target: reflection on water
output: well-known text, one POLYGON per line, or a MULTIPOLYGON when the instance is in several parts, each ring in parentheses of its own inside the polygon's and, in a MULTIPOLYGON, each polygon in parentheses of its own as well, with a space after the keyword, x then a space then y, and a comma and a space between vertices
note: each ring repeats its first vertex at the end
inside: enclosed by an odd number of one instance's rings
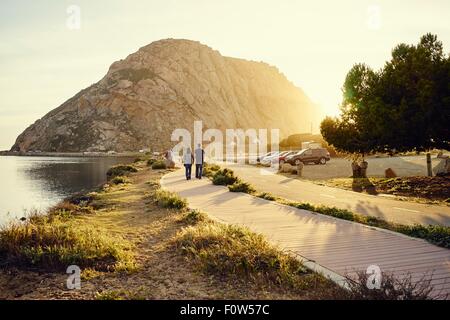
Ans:
POLYGON ((15 218, 21 217, 32 209, 43 210, 74 193, 94 188, 106 181, 106 172, 112 165, 131 162, 131 158, 116 158, 112 157, 98 158, 77 158, 55 157, 0 157, 0 170, 1 174, 0 193, 0 224, 15 218))

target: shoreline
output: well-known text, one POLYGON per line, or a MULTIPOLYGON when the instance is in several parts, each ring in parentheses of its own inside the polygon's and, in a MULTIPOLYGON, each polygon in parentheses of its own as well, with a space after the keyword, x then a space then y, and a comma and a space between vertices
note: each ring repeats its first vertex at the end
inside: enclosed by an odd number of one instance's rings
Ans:
POLYGON ((33 152, 20 152, 4 151, 0 151, 0 156, 36 157, 87 157, 85 158, 94 157, 135 157, 145 155, 145 153, 135 152, 108 153, 94 152, 37 152, 39 153, 33 152))

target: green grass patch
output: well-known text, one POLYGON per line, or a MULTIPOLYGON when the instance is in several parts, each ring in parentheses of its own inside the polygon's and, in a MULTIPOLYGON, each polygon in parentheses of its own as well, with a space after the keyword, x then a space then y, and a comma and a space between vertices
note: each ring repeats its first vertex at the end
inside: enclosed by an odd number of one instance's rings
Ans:
POLYGON ((151 167, 153 170, 166 169, 166 165, 164 161, 158 160, 160 161, 156 161, 152 163, 151 167))
POLYGON ((186 223, 187 224, 194 225, 198 223, 203 222, 208 220, 206 213, 203 212, 198 210, 191 210, 189 211, 184 213, 180 220, 180 222, 186 223))
POLYGON ((213 178, 214 174, 221 169, 219 165, 215 164, 210 164, 205 162, 203 166, 203 168, 202 175, 209 178, 213 178))
POLYGON ((267 192, 255 192, 253 195, 260 198, 270 201, 274 201, 277 200, 277 197, 276 197, 271 194, 267 192))
POLYGON ((156 191, 154 195, 154 199, 157 204, 162 207, 167 208, 182 209, 186 207, 187 207, 187 203, 186 199, 182 198, 178 195, 175 193, 160 189, 156 190, 156 191))
POLYGON ((115 176, 110 182, 115 185, 126 184, 130 183, 131 181, 130 179, 124 176, 115 176))
POLYGON ((157 159, 151 158, 147 160, 146 163, 148 167, 152 167, 152 166, 156 161, 157 163, 157 159))
POLYGON ((234 192, 241 192, 251 194, 253 194, 255 191, 254 187, 247 183, 239 180, 237 181, 231 185, 228 185, 228 187, 229 191, 234 192))
POLYGON ((238 178, 235 176, 233 171, 229 169, 225 168, 224 169, 220 169, 214 173, 212 180, 214 185, 231 185, 238 181, 238 178))
POLYGON ((134 166, 130 165, 118 165, 110 168, 107 172, 107 176, 108 180, 112 179, 117 176, 126 176, 130 174, 130 173, 134 173, 138 171, 134 166))

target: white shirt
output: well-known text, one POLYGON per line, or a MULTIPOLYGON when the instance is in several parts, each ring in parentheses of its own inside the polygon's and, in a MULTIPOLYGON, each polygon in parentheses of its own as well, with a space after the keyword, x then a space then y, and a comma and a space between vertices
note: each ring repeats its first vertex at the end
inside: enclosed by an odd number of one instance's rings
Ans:
POLYGON ((185 153, 184 156, 184 164, 192 164, 192 153, 185 153))

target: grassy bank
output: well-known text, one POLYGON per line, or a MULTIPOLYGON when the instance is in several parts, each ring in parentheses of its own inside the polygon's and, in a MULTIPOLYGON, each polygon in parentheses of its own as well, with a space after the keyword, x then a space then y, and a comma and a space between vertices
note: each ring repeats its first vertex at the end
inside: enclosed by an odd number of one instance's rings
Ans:
POLYGON ((226 280, 255 283, 269 291, 270 288, 300 295, 304 298, 319 299, 346 297, 347 292, 322 276, 305 268, 299 260, 284 253, 268 243, 262 235, 256 234, 243 227, 223 224, 211 221, 200 215, 201 221, 190 218, 185 219, 194 225, 186 228, 180 232, 174 240, 174 244, 177 250, 181 251, 198 269, 208 275, 212 275, 226 280))
POLYGON ((108 183, 96 192, 72 197, 51 210, 45 215, 33 215, 26 220, 4 228, 0 232, 0 250, 2 263, 0 267, 0 298, 9 299, 187 299, 296 299, 323 298, 336 295, 341 289, 326 279, 305 269, 298 261, 283 254, 271 246, 260 236, 235 226, 227 226, 210 221, 204 213, 187 209, 185 200, 172 193, 160 190, 158 180, 168 171, 164 169, 151 169, 145 159, 133 163, 133 168, 115 167, 110 171, 108 183), (82 270, 81 290, 69 290, 65 287, 67 278, 66 267, 73 264, 78 265, 82 270), (114 183, 124 178, 126 183, 114 183))
POLYGON ((275 201, 279 203, 297 208, 319 213, 341 219, 355 222, 370 226, 381 228, 404 234, 413 237, 420 238, 439 246, 446 248, 450 248, 450 227, 427 225, 429 226, 417 225, 409 226, 387 221, 374 217, 357 214, 348 210, 340 209, 335 207, 319 206, 308 203, 292 201, 284 198, 278 197, 266 192, 257 191, 253 186, 237 177, 232 170, 226 168, 222 169, 216 165, 209 166, 207 176, 209 176, 214 184, 228 186, 229 190, 233 192, 243 192, 271 201, 275 201))

